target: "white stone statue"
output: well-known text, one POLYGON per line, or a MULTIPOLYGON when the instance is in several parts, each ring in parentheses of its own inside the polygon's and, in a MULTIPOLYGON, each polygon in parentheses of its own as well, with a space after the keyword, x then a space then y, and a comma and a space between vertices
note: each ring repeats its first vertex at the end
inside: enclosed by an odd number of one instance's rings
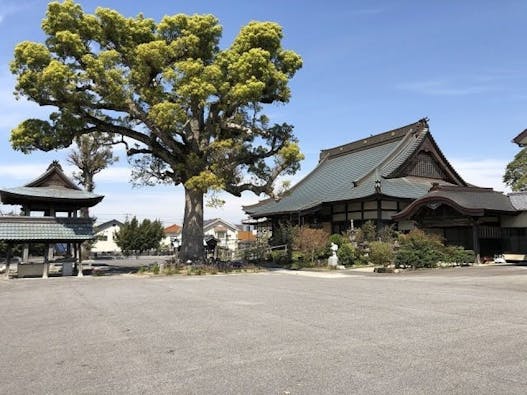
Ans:
POLYGON ((328 265, 331 266, 337 267, 338 265, 338 258, 336 254, 337 251, 339 247, 334 243, 332 241, 330 248, 331 252, 332 250, 332 254, 328 259, 328 265))

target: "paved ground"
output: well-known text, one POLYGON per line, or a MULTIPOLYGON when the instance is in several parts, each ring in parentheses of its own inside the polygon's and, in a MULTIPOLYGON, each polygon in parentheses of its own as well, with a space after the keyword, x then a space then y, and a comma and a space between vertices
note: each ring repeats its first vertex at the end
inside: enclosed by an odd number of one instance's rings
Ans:
POLYGON ((331 277, 327 272, 314 276, 272 272, 268 273, 199 277, 140 278, 128 276, 34 279, 0 281, 0 394, 48 393, 89 394, 119 393, 126 394, 148 393, 333 394, 337 393, 420 394, 466 393, 481 394, 526 394, 527 387, 527 268, 509 266, 437 270, 414 274, 380 275, 357 273, 331 277))

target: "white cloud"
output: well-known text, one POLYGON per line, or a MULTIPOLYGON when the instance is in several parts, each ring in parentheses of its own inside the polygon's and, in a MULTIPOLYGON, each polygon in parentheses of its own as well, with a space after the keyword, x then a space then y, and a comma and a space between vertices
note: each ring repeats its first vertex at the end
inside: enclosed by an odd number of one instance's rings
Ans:
MULTIPOLYGON (((30 164, 0 164, 0 177, 7 178, 17 181, 20 180, 30 182, 28 181, 39 176, 46 170, 50 163, 32 163, 30 164)), ((96 183, 128 183, 130 178, 130 169, 126 167, 113 166, 106 169, 97 174, 95 179, 96 183)), ((66 175, 71 176, 72 172, 79 170, 74 166, 63 164, 63 168, 66 175)))
POLYGON ((465 159, 451 159, 450 162, 460 175, 464 178, 466 182, 483 187, 491 187, 498 191, 510 192, 510 188, 505 185, 502 180, 505 169, 508 162, 502 159, 473 159, 469 160, 465 159))
MULTIPOLYGON (((96 176, 95 183, 129 183, 131 170, 129 167, 122 167, 112 166, 103 170, 98 174, 96 176)), ((72 166, 70 172, 76 170, 72 166)))
POLYGON ((17 100, 13 93, 15 85, 15 77, 5 71, 0 73, 0 108, 2 108, 2 115, 0 118, 0 130, 3 129, 9 130, 17 126, 22 121, 28 118, 46 118, 50 112, 50 107, 41 107, 37 104, 24 99, 17 100))

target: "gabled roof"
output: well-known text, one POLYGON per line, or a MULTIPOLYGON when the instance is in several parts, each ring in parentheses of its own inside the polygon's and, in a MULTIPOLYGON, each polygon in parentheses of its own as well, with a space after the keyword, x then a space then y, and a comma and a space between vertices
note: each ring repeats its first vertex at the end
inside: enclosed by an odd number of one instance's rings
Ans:
POLYGON ((521 147, 523 147, 527 146, 527 129, 525 129, 514 138, 512 142, 515 143, 521 147))
POLYGON ((180 234, 182 230, 182 228, 180 225, 174 224, 169 226, 164 229, 165 234, 180 234))
POLYGON ((216 218, 212 219, 204 220, 204 231, 206 231, 219 225, 228 228, 233 231, 237 231, 237 227, 229 222, 224 220, 220 218, 216 218))
POLYGON ((12 204, 16 205, 31 202, 34 204, 42 203, 48 208, 51 203, 55 202, 59 204, 81 207, 92 207, 101 201, 104 196, 88 192, 81 189, 71 180, 65 175, 60 165, 57 161, 53 161, 45 172, 40 176, 22 187, 6 188, 0 189, 0 199, 3 204, 12 204))
POLYGON ((395 220, 402 220, 410 218, 421 208, 427 206, 435 207, 444 204, 452 207, 461 214, 469 216, 482 216, 488 213, 514 214, 518 212, 511 202, 509 197, 500 192, 495 191, 491 188, 464 187, 458 186, 445 186, 435 185, 427 194, 413 202, 402 211, 391 218, 395 220))
POLYGON ((123 223, 115 219, 112 219, 112 220, 105 222, 94 227, 94 231, 97 233, 114 226, 119 226, 119 227, 123 226, 123 223))
POLYGON ((244 209, 251 217, 256 218, 276 214, 284 214, 305 211, 326 203, 366 198, 377 194, 375 187, 376 181, 380 182, 380 190, 383 196, 402 198, 415 199, 426 194, 434 182, 439 180, 405 175, 400 173, 425 143, 430 151, 441 165, 449 180, 441 182, 460 185, 466 185, 444 156, 430 134, 427 119, 422 119, 406 126, 333 148, 321 151, 320 160, 316 168, 290 190, 279 200, 268 199, 251 206, 245 206, 244 209))
POLYGON ((76 190, 81 190, 73 181, 64 174, 62 167, 59 162, 55 160, 50 164, 45 172, 41 175, 35 179, 24 186, 27 187, 51 187, 55 189, 58 188, 64 188, 76 190))

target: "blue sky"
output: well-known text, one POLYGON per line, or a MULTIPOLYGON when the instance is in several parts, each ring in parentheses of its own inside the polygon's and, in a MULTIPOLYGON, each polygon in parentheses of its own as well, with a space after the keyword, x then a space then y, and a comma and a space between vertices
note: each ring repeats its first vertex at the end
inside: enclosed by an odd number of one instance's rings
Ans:
MULTIPOLYGON (((501 179, 506 165, 519 150, 510 141, 519 132, 527 127, 527 54, 525 40, 527 33, 527 2, 522 0, 485 1, 479 0, 408 1, 403 0, 365 1, 219 1, 215 0, 142 1, 79 0, 85 12, 93 12, 97 6, 113 8, 129 17, 143 11, 145 16, 159 20, 165 14, 188 13, 212 13, 219 19, 224 29, 222 47, 228 46, 242 26, 253 19, 277 21, 284 29, 283 47, 294 50, 304 58, 304 65, 291 82, 292 98, 289 104, 271 107, 268 113, 273 121, 293 123, 305 157, 301 171, 291 179, 297 181, 315 166, 320 150, 411 123, 425 116, 430 118, 431 132, 447 157, 468 182, 505 191, 501 179)), ((7 69, 16 43, 26 40, 44 41, 40 23, 45 13, 47 1, 0 0, 0 186, 9 187, 22 185, 41 173, 53 159, 64 160, 67 151, 26 155, 12 150, 8 142, 10 130, 24 119, 46 114, 39 106, 13 99, 14 80, 7 69)), ((183 222, 183 188, 170 186, 135 188, 130 187, 128 165, 121 151, 122 160, 96 178, 96 192, 107 196, 93 212, 100 222, 129 215, 160 219, 166 224, 183 222)), ((246 192, 240 199, 225 195, 227 203, 222 209, 206 209, 206 218, 221 217, 236 223, 242 219, 241 205, 257 202, 257 196, 246 192)), ((7 212, 13 207, 0 205, 0 211, 7 212)))

